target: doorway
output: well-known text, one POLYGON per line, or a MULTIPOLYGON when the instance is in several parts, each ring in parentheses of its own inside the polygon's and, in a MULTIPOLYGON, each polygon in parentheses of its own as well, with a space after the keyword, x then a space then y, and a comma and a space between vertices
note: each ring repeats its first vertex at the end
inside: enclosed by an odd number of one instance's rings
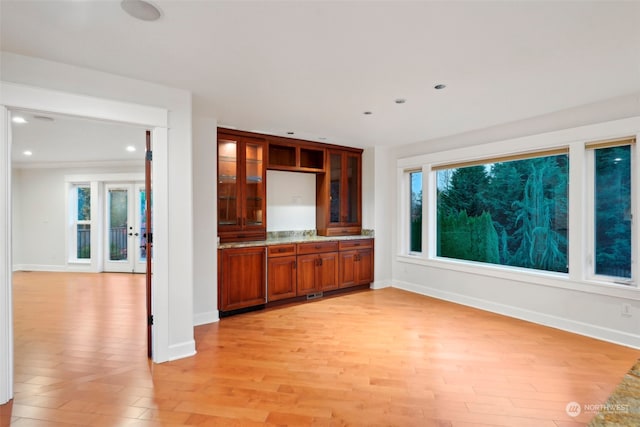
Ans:
MULTIPOLYGON (((154 252, 154 258, 157 262, 153 272, 153 292, 151 296, 154 307, 168 307, 169 297, 168 245, 166 243, 169 223, 167 198, 168 192, 168 111, 165 109, 73 94, 23 85, 0 82, 2 101, 0 108, 0 199, 5 207, 0 210, 0 291, 0 373, 0 404, 9 401, 13 396, 13 348, 12 265, 12 241, 11 230, 13 205, 11 186, 11 115, 8 108, 26 109, 44 112, 50 112, 138 125, 151 128, 154 142, 155 158, 159 159, 153 172, 154 192, 159 209, 154 218, 157 248, 154 252)), ((156 316, 157 320, 153 326, 153 360, 158 363, 169 360, 169 337, 168 328, 157 326, 167 324, 165 312, 161 310, 156 316)))
POLYGON ((105 183, 105 191, 106 211, 105 215, 106 225, 105 229, 104 272, 117 272, 146 273, 147 256, 146 237, 147 233, 146 220, 146 194, 144 182, 105 183))

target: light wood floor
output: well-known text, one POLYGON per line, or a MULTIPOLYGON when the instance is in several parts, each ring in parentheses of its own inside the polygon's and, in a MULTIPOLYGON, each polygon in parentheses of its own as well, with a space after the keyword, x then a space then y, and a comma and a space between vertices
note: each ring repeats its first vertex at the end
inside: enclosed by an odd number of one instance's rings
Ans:
POLYGON ((3 418, 16 426, 264 426, 455 426, 564 427, 585 425, 594 414, 584 413, 574 419, 566 414, 566 404, 573 401, 583 404, 603 403, 639 355, 639 351, 392 289, 356 293, 305 304, 240 315, 195 328, 198 353, 195 357, 153 366, 146 359, 144 312, 144 276, 127 274, 76 274, 31 272, 14 275, 15 327, 15 400, 2 408, 3 418))

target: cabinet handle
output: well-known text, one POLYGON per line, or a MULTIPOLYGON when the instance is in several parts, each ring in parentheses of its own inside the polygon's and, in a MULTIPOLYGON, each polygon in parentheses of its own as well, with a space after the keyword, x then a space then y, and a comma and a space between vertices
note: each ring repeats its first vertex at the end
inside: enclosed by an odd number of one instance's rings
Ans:
POLYGON ((297 263, 296 261, 292 261, 292 269, 296 269, 297 267, 297 263))
POLYGON ((279 248, 278 251, 280 253, 284 252, 288 249, 284 248, 279 248))

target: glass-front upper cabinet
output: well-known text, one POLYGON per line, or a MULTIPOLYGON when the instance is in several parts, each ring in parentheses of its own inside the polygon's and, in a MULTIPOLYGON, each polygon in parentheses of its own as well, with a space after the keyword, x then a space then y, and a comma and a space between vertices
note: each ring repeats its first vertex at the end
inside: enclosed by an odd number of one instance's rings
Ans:
POLYGON ((361 234, 361 151, 328 150, 327 173, 323 176, 318 176, 317 197, 317 234, 329 236, 361 234))
POLYGON ((249 240, 261 240, 266 238, 265 214, 266 210, 266 193, 265 186, 266 172, 264 158, 266 144, 264 140, 235 135, 231 132, 219 130, 218 135, 218 232, 221 242, 225 242, 249 240))

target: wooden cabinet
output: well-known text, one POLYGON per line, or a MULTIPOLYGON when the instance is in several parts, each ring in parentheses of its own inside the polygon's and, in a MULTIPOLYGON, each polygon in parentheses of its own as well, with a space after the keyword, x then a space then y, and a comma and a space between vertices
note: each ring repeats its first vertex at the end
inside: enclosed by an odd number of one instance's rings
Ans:
POLYGON ((356 286, 373 282, 374 277, 373 248, 373 239, 363 239, 361 240, 355 240, 341 241, 339 247, 339 287, 343 288, 352 286, 356 286))
POLYGON ((356 151, 329 149, 327 155, 326 173, 317 176, 316 202, 316 222, 317 234, 325 236, 356 235, 361 233, 361 204, 362 198, 361 167, 361 151, 356 151))
POLYGON ((338 242, 325 242, 321 243, 304 243, 298 244, 297 271, 297 295, 299 296, 322 291, 330 290, 338 288, 338 242))
POLYGON ((324 173, 325 167, 325 156, 326 151, 323 147, 319 146, 291 142, 279 141, 269 141, 268 146, 268 168, 277 170, 305 172, 324 173))
POLYGON ((258 247, 232 248, 219 250, 218 306, 219 310, 223 312, 246 308, 266 304, 266 253, 264 245, 258 247))
POLYGON ((267 283, 268 295, 268 302, 294 297, 297 295, 297 269, 296 248, 296 244, 287 244, 283 245, 268 246, 268 260, 267 265, 268 279, 267 283))
POLYGON ((257 240, 264 240, 266 236, 266 172, 265 155, 266 141, 262 139, 236 135, 218 130, 218 233, 221 242, 257 240))

